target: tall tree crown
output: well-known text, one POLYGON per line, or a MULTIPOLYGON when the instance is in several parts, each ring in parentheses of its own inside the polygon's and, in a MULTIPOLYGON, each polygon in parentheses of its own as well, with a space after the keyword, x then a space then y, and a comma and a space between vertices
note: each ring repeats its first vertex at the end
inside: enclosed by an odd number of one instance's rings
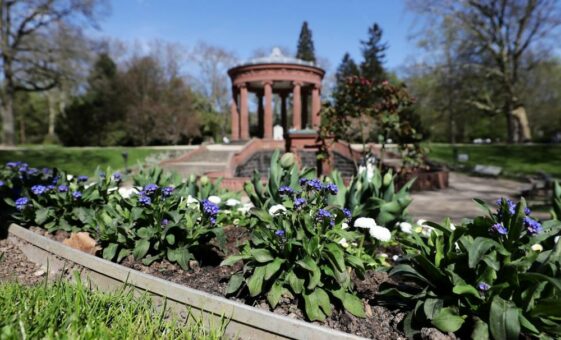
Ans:
POLYGON ((387 43, 382 42, 382 37, 383 31, 377 23, 374 23, 368 30, 368 39, 364 41, 361 41, 362 49, 363 61, 360 66, 362 76, 368 79, 378 82, 386 79, 386 73, 383 66, 386 51, 388 47, 387 43))
POLYGON ((297 51, 296 58, 307 61, 314 62, 315 64, 316 60, 314 46, 312 35, 312 31, 310 30, 306 21, 304 21, 301 29, 298 41, 297 51))

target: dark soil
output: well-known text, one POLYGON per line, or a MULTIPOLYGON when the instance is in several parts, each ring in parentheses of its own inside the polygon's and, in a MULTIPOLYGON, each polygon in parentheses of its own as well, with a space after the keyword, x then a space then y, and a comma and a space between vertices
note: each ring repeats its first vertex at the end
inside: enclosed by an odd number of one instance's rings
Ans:
POLYGON ((7 239, 0 239, 0 283, 4 282, 13 281, 18 282, 24 285, 31 285, 45 280, 46 271, 36 264, 29 261, 19 248, 7 239))

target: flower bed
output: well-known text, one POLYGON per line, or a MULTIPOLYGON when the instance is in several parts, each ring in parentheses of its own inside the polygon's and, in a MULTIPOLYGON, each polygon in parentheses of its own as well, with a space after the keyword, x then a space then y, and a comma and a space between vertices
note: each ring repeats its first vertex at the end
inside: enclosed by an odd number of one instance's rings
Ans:
MULTIPOLYGON (((14 163, 0 170, 1 176, 0 195, 7 196, 2 212, 26 226, 36 225, 57 236, 79 231, 86 231, 98 244, 90 250, 106 259, 191 287, 280 314, 368 337, 397 337, 416 334, 426 326, 460 334, 485 334, 501 339, 515 334, 538 335, 559 334, 558 317, 554 311, 535 307, 536 303, 547 305, 557 303, 560 289, 561 247, 554 240, 560 233, 560 223, 555 220, 542 224, 532 218, 523 201, 518 204, 502 199, 496 212, 486 207, 489 216, 468 221, 457 227, 447 222, 442 225, 421 221, 413 226, 404 211, 410 202, 409 192, 411 181, 396 193, 393 173, 362 173, 346 186, 338 173, 325 178, 314 178, 311 170, 298 170, 290 153, 280 158, 276 153, 265 184, 258 173, 243 188, 252 203, 242 204, 238 193, 227 192, 205 178, 190 178, 185 181, 155 169, 132 178, 133 187, 125 190, 121 185, 124 178, 118 174, 100 175, 93 182, 83 177, 70 177, 55 170, 39 171, 14 163), (509 324, 496 324, 503 317, 509 324), (407 318, 400 322, 405 311, 407 318)), ((226 300, 197 292, 201 298, 226 300)))

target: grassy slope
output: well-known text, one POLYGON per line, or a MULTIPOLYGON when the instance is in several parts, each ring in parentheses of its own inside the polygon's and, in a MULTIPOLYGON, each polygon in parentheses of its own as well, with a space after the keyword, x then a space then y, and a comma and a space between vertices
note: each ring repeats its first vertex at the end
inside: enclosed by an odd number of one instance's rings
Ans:
MULTIPOLYGON (((488 165, 494 165, 502 167, 505 175, 517 175, 534 174, 540 170, 557 178, 561 178, 561 145, 551 145, 541 144, 539 145, 457 145, 458 153, 467 153, 469 156, 468 166, 473 166, 477 164, 488 165)), ((451 164, 453 163, 453 150, 450 144, 427 144, 430 149, 429 158, 433 160, 451 164)))
POLYGON ((78 175, 82 174, 87 175, 92 175, 98 165, 104 168, 109 166, 114 169, 120 169, 124 168, 124 163, 122 155, 123 152, 128 152, 128 162, 129 166, 133 166, 146 157, 151 154, 159 152, 159 150, 140 148, 110 147, 112 148, 75 148, 53 147, 46 147, 42 148, 34 148, 15 150, 0 150, 0 164, 4 164, 9 161, 23 161, 28 163, 33 167, 56 167, 71 173, 78 175))

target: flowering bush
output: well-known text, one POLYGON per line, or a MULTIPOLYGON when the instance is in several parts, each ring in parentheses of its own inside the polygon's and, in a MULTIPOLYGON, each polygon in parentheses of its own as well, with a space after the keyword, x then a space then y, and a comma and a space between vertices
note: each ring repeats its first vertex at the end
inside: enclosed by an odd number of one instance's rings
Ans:
POLYGON ((416 233, 409 234, 416 240, 406 245, 407 254, 401 262, 391 270, 390 274, 401 283, 395 287, 386 287, 382 294, 389 301, 399 300, 402 308, 408 309, 409 313, 405 320, 405 332, 412 337, 420 328, 430 324, 445 332, 458 332, 476 339, 492 337, 496 339, 516 339, 522 334, 543 337, 557 337, 561 335, 559 307, 561 303, 561 245, 554 240, 561 231, 561 224, 557 221, 548 221, 542 225, 530 216, 531 212, 523 201, 518 204, 506 199, 499 199, 497 211, 493 211, 479 201, 490 214, 455 228, 426 222, 433 230, 424 237, 416 233))
MULTIPOLYGON (((228 295, 237 291, 248 292, 253 299, 264 295, 272 308, 276 307, 282 295, 303 297, 305 313, 310 320, 323 320, 332 313, 333 304, 344 307, 348 311, 357 316, 364 316, 363 302, 356 296, 351 279, 353 272, 359 277, 363 277, 364 271, 378 265, 375 259, 363 250, 364 234, 347 226, 352 217, 349 210, 328 204, 328 196, 338 194, 339 188, 332 183, 325 183, 317 179, 302 178, 293 186, 282 186, 278 187, 279 201, 266 200, 270 205, 251 211, 257 222, 251 230, 251 239, 240 248, 240 254, 231 256, 223 261, 222 265, 231 265, 242 260, 244 265, 242 270, 231 277, 227 291, 228 295)), ((275 186, 283 178, 283 174, 275 174, 275 186)))
POLYGON ((139 193, 129 198, 124 198, 112 205, 108 206, 98 214, 96 221, 98 228, 97 238, 103 247, 103 258, 110 260, 115 260, 119 262, 125 257, 130 255, 148 265, 157 260, 166 259, 173 263, 177 263, 184 269, 188 269, 190 260, 200 260, 200 253, 214 246, 209 243, 212 238, 217 237, 221 240, 223 235, 222 228, 217 226, 218 206, 208 200, 186 200, 180 193, 185 189, 183 184, 176 188, 169 186, 163 187, 153 183, 144 186, 139 193))

